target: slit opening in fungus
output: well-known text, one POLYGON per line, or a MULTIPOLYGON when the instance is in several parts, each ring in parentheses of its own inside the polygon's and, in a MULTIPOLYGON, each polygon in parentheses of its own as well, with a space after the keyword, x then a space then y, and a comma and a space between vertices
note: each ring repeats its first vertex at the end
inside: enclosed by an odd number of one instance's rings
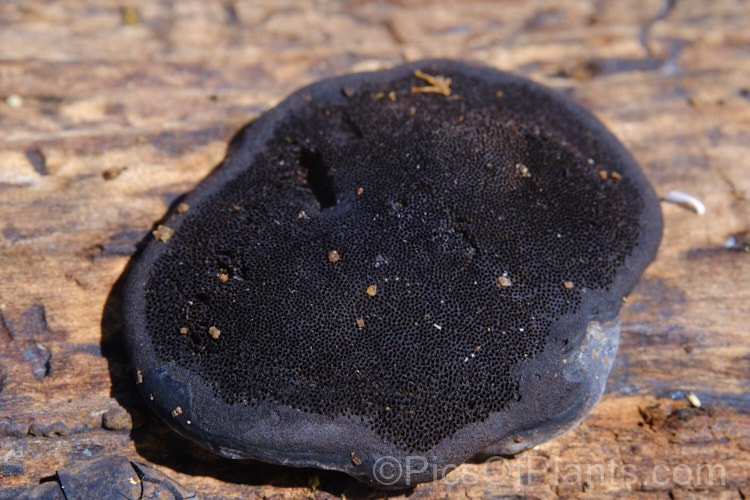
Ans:
POLYGON ((303 149, 300 154, 299 162, 305 171, 305 178, 308 186, 317 200, 321 210, 335 206, 337 203, 337 198, 332 178, 324 161, 320 152, 308 149, 303 149))

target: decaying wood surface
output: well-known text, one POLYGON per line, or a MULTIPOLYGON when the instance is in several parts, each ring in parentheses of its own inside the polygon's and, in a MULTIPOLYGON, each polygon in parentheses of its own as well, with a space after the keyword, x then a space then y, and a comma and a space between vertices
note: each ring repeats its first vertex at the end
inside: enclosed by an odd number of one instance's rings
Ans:
POLYGON ((299 86, 327 76, 436 56, 473 60, 519 73, 567 92, 598 115, 632 151, 661 195, 673 189, 695 195, 707 205, 707 213, 700 217, 678 206, 664 204, 665 236, 658 256, 623 309, 624 328, 621 349, 604 399, 579 428, 512 459, 464 464, 444 480, 418 486, 409 498, 574 497, 605 498, 690 498, 743 499, 750 495, 750 19, 750 3, 742 0, 608 0, 469 2, 392 1, 152 0, 4 0, 0 5, 0 481, 3 499, 67 466, 113 453, 150 463, 206 498, 313 498, 382 496, 339 474, 219 459, 174 434, 153 418, 141 402, 121 346, 119 280, 136 245, 178 195, 189 190, 219 162, 234 131, 299 86), (695 408, 685 396, 691 390, 702 404, 695 408))

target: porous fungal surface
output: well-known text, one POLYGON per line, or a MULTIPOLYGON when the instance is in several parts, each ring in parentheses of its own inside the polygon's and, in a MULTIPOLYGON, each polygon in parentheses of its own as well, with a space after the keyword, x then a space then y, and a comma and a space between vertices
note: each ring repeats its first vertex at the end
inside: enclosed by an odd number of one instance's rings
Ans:
POLYGON ((580 421, 600 397, 618 345, 620 305, 656 252, 663 227, 658 200, 631 156, 595 118, 555 91, 494 69, 450 61, 425 61, 385 71, 336 77, 300 90, 237 134, 225 161, 185 199, 189 211, 172 210, 161 224, 174 231, 170 238, 151 241, 131 271, 125 302, 126 337, 134 371, 141 374, 139 387, 152 408, 179 432, 226 456, 341 470, 375 486, 401 487, 438 478, 480 451, 514 453, 554 436, 580 421))

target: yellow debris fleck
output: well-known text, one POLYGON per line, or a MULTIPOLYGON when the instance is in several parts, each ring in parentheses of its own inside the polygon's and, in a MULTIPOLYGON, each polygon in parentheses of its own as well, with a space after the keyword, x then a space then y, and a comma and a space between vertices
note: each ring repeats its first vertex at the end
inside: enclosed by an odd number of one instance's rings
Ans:
POLYGON ((522 177, 531 177, 531 175, 527 166, 521 163, 517 163, 515 166, 516 170, 516 173, 522 177))
POLYGON ((430 85, 426 86, 416 87, 411 87, 411 93, 437 93, 446 96, 451 96, 451 90, 450 85, 452 79, 441 76, 435 76, 427 74, 417 69, 414 73, 415 76, 425 81, 430 85))
POLYGON ((163 225, 159 225, 155 231, 151 232, 156 239, 165 243, 174 235, 175 231, 167 226, 163 225))

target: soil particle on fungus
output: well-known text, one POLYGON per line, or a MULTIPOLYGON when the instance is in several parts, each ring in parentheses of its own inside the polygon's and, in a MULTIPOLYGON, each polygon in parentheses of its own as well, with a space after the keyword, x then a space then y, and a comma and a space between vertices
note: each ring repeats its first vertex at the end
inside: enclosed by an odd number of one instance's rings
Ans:
POLYGON ((229 275, 226 273, 218 273, 217 275, 221 282, 227 282, 229 279, 229 275))
POLYGON ((189 204, 182 202, 184 203, 179 203, 176 210, 177 210, 177 213, 182 214, 186 213, 189 209, 190 208, 189 204))
POLYGON ((531 177, 531 173, 530 173, 528 168, 526 165, 519 163, 518 162, 515 166, 516 172, 519 176, 526 178, 531 177))
POLYGON ((173 236, 175 231, 169 227, 164 225, 159 225, 156 230, 152 232, 153 236, 158 240, 165 243, 173 236))
POLYGON ((422 61, 383 71, 337 77, 302 89, 240 131, 221 166, 183 199, 191 210, 172 209, 143 251, 135 257, 125 289, 123 322, 128 352, 148 405, 174 429, 225 457, 254 459, 291 466, 340 470, 370 485, 397 489, 442 477, 448 470, 480 453, 511 455, 550 439, 579 423, 600 399, 618 347, 622 302, 656 254, 663 229, 659 201, 633 158, 601 123, 566 96, 527 80, 486 67, 449 61, 422 61), (419 461, 421 470, 388 483, 376 475, 379 457, 392 457, 397 470, 419 461))
POLYGON ((171 412, 171 416, 174 417, 176 417, 182 414, 183 413, 183 409, 179 406, 176 406, 171 412))
POLYGON ((187 335, 188 331, 189 330, 185 327, 181 327, 179 331, 179 333, 183 335, 187 335))
POLYGON ((503 275, 498 277, 497 281, 498 281, 499 286, 504 287, 508 287, 512 285, 512 282, 510 278, 505 275, 503 275))

